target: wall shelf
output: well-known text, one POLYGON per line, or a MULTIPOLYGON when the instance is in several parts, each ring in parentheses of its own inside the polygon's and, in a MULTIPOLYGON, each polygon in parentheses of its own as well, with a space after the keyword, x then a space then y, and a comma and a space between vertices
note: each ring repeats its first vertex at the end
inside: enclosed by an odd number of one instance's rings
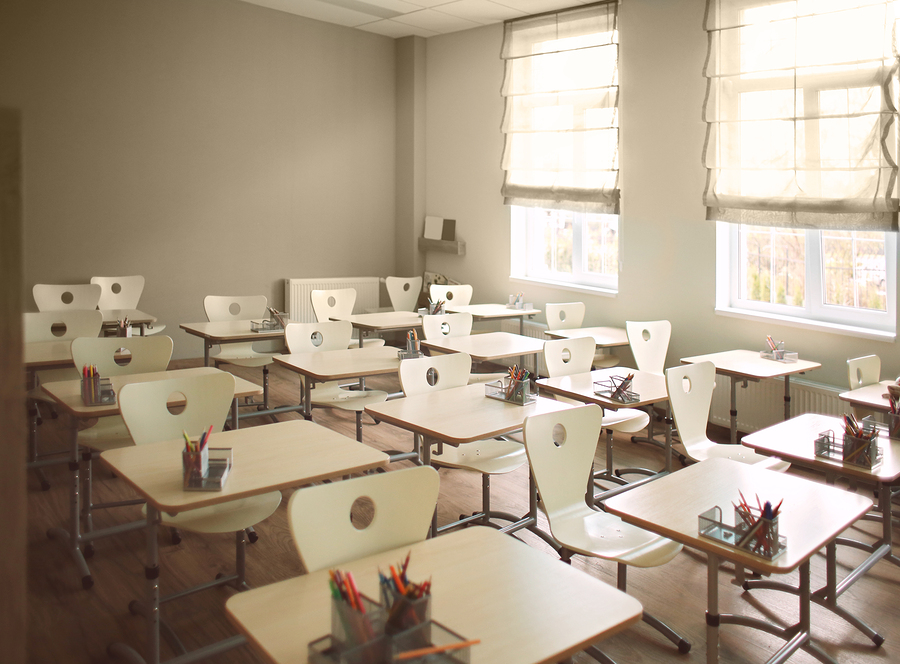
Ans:
POLYGON ((465 255, 466 251, 466 244, 462 241, 457 241, 430 239, 422 237, 418 237, 418 249, 423 252, 436 251, 460 255, 465 255))

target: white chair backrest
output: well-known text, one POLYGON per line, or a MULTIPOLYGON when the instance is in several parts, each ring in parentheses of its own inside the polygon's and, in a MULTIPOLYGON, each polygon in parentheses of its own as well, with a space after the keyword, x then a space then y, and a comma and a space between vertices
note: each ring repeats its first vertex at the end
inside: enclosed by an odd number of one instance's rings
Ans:
POLYGON ((101 295, 98 305, 99 309, 137 309, 138 305, 145 283, 144 277, 140 275, 119 277, 91 277, 91 283, 101 285, 101 295))
POLYGON ((61 341, 74 339, 78 337, 97 337, 100 333, 102 327, 103 319, 101 312, 95 309, 89 310, 54 311, 23 314, 23 338, 25 342, 61 341), (57 330, 52 329, 54 325, 58 326, 57 330))
POLYGON ((287 511, 289 526, 306 573, 340 565, 370 555, 422 541, 426 538, 439 491, 439 475, 430 465, 414 467, 303 488, 294 492, 289 501, 287 511), (367 526, 360 528, 351 519, 355 502, 357 507, 370 501, 374 511, 373 518, 367 526))
POLYGON ((467 385, 472 362, 471 357, 467 353, 451 353, 405 360, 401 361, 399 369, 399 377, 402 391, 408 396, 447 389, 467 385))
POLYGON ((101 294, 101 287, 96 284, 57 285, 53 284, 35 284, 33 288, 33 296, 39 311, 81 310, 90 310, 97 309, 101 294))
POLYGON ((233 375, 225 371, 206 374, 127 384, 120 389, 117 396, 122 417, 135 444, 142 444, 183 438, 182 430, 193 438, 198 437, 212 425, 214 433, 221 431, 228 416, 234 396, 235 383, 233 375), (167 405, 170 396, 180 399, 183 394, 184 408, 180 413, 174 414, 169 411, 167 405))
POLYGON ((218 322, 236 320, 245 320, 268 318, 267 299, 265 295, 243 296, 223 296, 209 295, 204 298, 204 309, 209 322, 218 322))
POLYGON ((523 430, 526 450, 532 473, 551 525, 556 517, 573 506, 584 506, 598 440, 601 433, 603 410, 596 403, 559 411, 530 416, 525 419, 523 430))
POLYGON ((315 290, 310 293, 311 303, 318 322, 326 322, 332 319, 345 319, 352 315, 357 296, 356 288, 346 288, 344 289, 315 290))
POLYGON ((577 337, 579 338, 549 340, 544 343, 543 354, 549 377, 555 377, 564 376, 591 371, 596 346, 593 337, 577 337))
POLYGON ((471 334, 473 323, 473 316, 469 313, 453 313, 455 314, 431 315, 426 315, 422 317, 423 321, 423 332, 426 340, 437 340, 443 338, 450 337, 467 336, 471 334))
POLYGON ((402 278, 402 277, 388 276, 385 281, 389 297, 394 311, 415 311, 419 295, 422 289, 423 277, 402 278))
POLYGON ((173 351, 173 342, 170 337, 162 335, 157 336, 120 338, 116 337, 79 337, 72 341, 72 354, 75 366, 79 369, 86 365, 95 365, 100 375, 104 377, 119 375, 166 371, 173 351), (120 348, 129 351, 131 357, 123 357, 120 348))
POLYGON ((689 454, 696 444, 708 445, 707 428, 713 391, 715 386, 715 365, 710 362, 700 362, 694 364, 680 365, 671 367, 666 370, 666 382, 669 399, 679 437, 689 454))
POLYGON ((555 330, 572 329, 581 327, 584 319, 586 308, 584 302, 570 302, 566 303, 546 303, 545 310, 548 328, 551 331, 555 330))
POLYGON ((444 300, 447 305, 465 306, 470 304, 473 293, 473 286, 466 284, 457 284, 453 285, 443 284, 431 284, 429 291, 431 301, 444 300))
POLYGON ((634 321, 626 321, 625 325, 630 347, 635 361, 639 370, 664 376, 666 356, 671 335, 671 323, 666 320, 638 322, 634 321))
POLYGON ((881 362, 878 355, 871 355, 847 360, 848 370, 848 376, 850 389, 855 389, 879 382, 881 371, 881 362))
POLYGON ((309 323, 289 323, 285 329, 285 342, 290 353, 300 353, 332 350, 347 349, 352 335, 352 325, 348 320, 309 323))

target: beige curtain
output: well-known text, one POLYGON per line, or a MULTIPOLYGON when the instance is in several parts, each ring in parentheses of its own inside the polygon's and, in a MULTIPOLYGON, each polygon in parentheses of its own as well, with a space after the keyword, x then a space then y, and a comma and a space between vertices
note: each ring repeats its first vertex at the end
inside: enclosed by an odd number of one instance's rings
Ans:
POLYGON ((704 198, 708 219, 767 226, 851 230, 897 230, 897 101, 898 96, 895 3, 882 0, 807 0, 771 2, 756 0, 708 0, 705 23, 709 44, 705 75, 709 78, 703 116, 708 125, 704 157, 708 173, 704 198))
POLYGON ((505 137, 502 165, 505 175, 502 191, 506 204, 612 214, 619 212, 618 170, 617 63, 616 2, 607 2, 505 22, 501 59, 506 63, 502 89, 505 105, 502 127, 505 137))

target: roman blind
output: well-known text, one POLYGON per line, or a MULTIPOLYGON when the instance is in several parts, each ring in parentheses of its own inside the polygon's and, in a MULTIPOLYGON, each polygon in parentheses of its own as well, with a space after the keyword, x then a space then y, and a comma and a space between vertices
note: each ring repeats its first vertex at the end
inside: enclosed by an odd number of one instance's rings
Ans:
POLYGON ((618 50, 616 26, 617 2, 604 2, 564 11, 548 13, 505 22, 501 54, 505 67, 502 94, 505 104, 502 126, 504 141, 502 164, 505 174, 502 192, 506 204, 598 213, 619 214, 618 169, 618 50))
POLYGON ((707 93, 703 111, 708 130, 703 154, 708 176, 704 196, 708 219, 767 226, 845 230, 897 230, 897 67, 895 2, 883 0, 708 0, 705 27, 708 34, 707 93))

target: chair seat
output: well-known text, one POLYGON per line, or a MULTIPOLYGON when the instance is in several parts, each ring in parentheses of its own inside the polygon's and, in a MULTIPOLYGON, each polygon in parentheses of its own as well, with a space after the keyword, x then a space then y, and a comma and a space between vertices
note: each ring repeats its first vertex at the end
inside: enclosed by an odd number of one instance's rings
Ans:
MULTIPOLYGON (((374 337, 372 338, 363 338, 363 348, 376 347, 381 347, 385 345, 385 340, 381 338, 374 337)), ((352 339, 348 346, 349 349, 358 348, 359 346, 359 339, 352 339)))
POLYGON ((274 363, 274 357, 280 355, 280 353, 262 353, 254 351, 250 352, 238 349, 233 351, 226 346, 218 353, 210 356, 210 360, 246 367, 261 367, 274 363))
POLYGON ((473 384, 489 382, 500 380, 509 375, 508 372, 498 372, 494 373, 469 373, 468 384, 473 384))
POLYGON ((592 366, 596 368, 609 368, 618 365, 620 361, 619 357, 611 353, 606 353, 598 349, 595 354, 592 366))
POLYGON ((315 406, 337 408, 352 411, 363 411, 367 405, 387 401, 388 392, 375 390, 349 390, 341 387, 338 381, 317 384, 312 391, 311 403, 315 406))
POLYGON ((790 467, 790 463, 777 458, 758 454, 743 445, 732 445, 715 443, 709 440, 709 445, 705 448, 692 446, 690 457, 699 462, 712 458, 724 458, 780 472, 784 472, 790 467))
POLYGON ((457 447, 444 444, 440 455, 432 454, 432 462, 436 465, 448 467, 472 470, 485 474, 501 474, 511 472, 522 466, 527 460, 525 449, 521 443, 491 439, 464 444, 457 447))
POLYGON ((619 432, 628 433, 634 433, 647 427, 650 420, 648 413, 642 410, 631 408, 622 408, 617 410, 604 410, 602 422, 602 427, 608 429, 619 432))
POLYGON ((148 336, 153 334, 157 334, 165 330, 166 326, 165 324, 160 325, 156 324, 151 325, 149 324, 144 326, 144 336, 148 336))
POLYGON ((98 419, 96 424, 86 429, 78 431, 78 445, 100 452, 134 445, 133 440, 123 420, 119 414, 98 419))
MULTIPOLYGON (((174 516, 161 512, 161 524, 197 533, 233 533, 251 527, 272 515, 281 503, 282 495, 279 490, 269 493, 210 506, 181 513, 174 516)), ((143 510, 146 514, 146 505, 143 510)))
POLYGON ((566 548, 574 552, 597 557, 639 567, 652 567, 666 563, 681 551, 682 545, 663 537, 624 522, 614 515, 590 509, 587 505, 573 507, 569 513, 555 515, 550 519, 552 536, 566 548))

